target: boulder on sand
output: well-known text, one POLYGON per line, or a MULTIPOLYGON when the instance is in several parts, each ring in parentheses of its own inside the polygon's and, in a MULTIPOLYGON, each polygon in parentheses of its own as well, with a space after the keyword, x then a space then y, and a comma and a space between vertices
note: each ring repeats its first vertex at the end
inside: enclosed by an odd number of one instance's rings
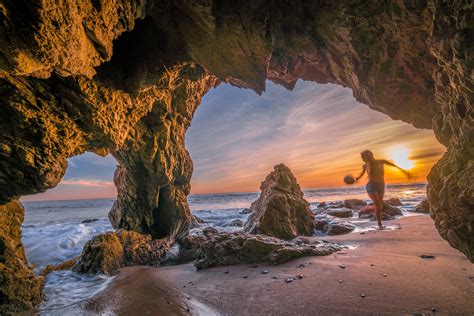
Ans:
POLYGON ((326 218, 320 218, 315 221, 315 229, 323 232, 329 235, 339 235, 348 233, 352 232, 355 228, 355 226, 349 223, 331 220, 326 218))
POLYGON ((389 198, 391 199, 386 199, 385 198, 384 203, 391 206, 402 206, 404 205, 399 198, 389 198))
MULTIPOLYGON (((398 208, 384 203, 381 213, 382 213, 382 219, 393 219, 393 216, 403 216, 402 210, 398 208)), ((375 217, 374 210, 371 208, 366 207, 368 208, 364 208, 359 211, 359 217, 362 218, 373 218, 375 217)), ((372 207, 373 203, 371 203, 372 207)))
POLYGON ((327 209, 323 212, 325 213, 332 216, 336 217, 345 218, 351 217, 353 216, 353 212, 351 209, 347 208, 331 208, 327 209))
POLYGON ((367 203, 360 199, 345 199, 344 202, 345 207, 352 209, 359 210, 365 206, 367 205, 367 203))
POLYGON ((256 234, 263 234, 283 239, 292 239, 301 235, 311 236, 314 228, 314 216, 311 211, 308 203, 303 197, 303 193, 294 176, 288 167, 283 164, 275 165, 273 170, 261 184, 261 196, 250 206, 253 211, 245 225, 245 231, 256 234))
POLYGON ((414 212, 421 213, 425 213, 429 214, 430 212, 430 206, 429 201, 425 198, 415 207, 414 212))

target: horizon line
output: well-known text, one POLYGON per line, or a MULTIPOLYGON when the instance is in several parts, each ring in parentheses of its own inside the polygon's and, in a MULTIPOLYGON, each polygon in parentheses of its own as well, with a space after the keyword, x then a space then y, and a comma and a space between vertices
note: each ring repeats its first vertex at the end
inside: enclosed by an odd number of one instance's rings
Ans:
MULTIPOLYGON (((98 200, 111 199, 116 200, 117 196, 111 196, 109 197, 83 198, 63 199, 53 199, 30 201, 21 201, 21 197, 20 199, 21 203, 42 202, 68 201, 98 200)), ((199 193, 190 193, 188 196, 217 195, 218 194, 238 194, 259 193, 259 191, 227 191, 223 192, 219 192, 199 193)), ((366 185, 343 185, 341 186, 314 187, 302 187, 301 190, 322 189, 328 189, 350 187, 361 187, 366 185)), ((387 183, 386 186, 410 184, 427 184, 427 181, 421 181, 417 182, 405 182, 391 183, 387 183)), ((29 196, 34 196, 33 194, 29 196)))

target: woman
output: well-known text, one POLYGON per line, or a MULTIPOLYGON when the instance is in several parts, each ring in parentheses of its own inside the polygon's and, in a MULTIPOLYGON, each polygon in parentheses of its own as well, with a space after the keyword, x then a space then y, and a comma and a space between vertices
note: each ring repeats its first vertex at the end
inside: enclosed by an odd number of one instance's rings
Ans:
POLYGON ((373 201, 375 205, 366 207, 362 210, 366 212, 371 212, 375 211, 376 218, 378 223, 379 229, 383 229, 381 218, 381 211, 383 207, 383 200, 385 187, 384 178, 384 164, 396 167, 406 174, 409 179, 411 176, 409 172, 386 160, 376 160, 372 152, 368 150, 366 150, 361 153, 361 157, 364 162, 363 168, 361 174, 355 178, 355 183, 367 172, 369 180, 366 185, 366 189, 369 196, 373 201))

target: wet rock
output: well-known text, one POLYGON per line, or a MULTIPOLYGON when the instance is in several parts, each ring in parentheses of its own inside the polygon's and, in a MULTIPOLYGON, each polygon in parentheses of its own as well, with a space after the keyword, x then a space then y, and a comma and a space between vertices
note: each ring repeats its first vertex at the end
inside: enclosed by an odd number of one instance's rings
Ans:
MULTIPOLYGON (((394 219, 394 216, 403 216, 402 210, 396 207, 385 204, 384 204, 381 212, 382 220, 389 220, 394 219)), ((366 218, 375 219, 374 209, 370 208, 364 208, 359 211, 359 217, 362 218, 366 218)), ((369 205, 373 206, 373 203, 369 205)))
POLYGON ((185 263, 194 260, 198 257, 198 250, 201 244, 210 239, 210 237, 218 233, 217 229, 210 227, 206 227, 204 228, 200 228, 192 229, 187 236, 186 236, 179 241, 180 248, 179 251, 179 256, 176 263, 185 263))
POLYGON ((189 229, 192 229, 201 227, 205 222, 205 221, 200 218, 199 217, 195 215, 191 215, 190 220, 190 224, 189 229))
POLYGON ((240 227, 244 226, 244 222, 242 220, 238 219, 234 219, 232 220, 227 222, 222 225, 222 227, 240 227))
POLYGON ((362 200, 358 199, 345 199, 344 202, 345 207, 356 210, 359 210, 368 204, 362 200))
POLYGON ((285 262, 291 259, 306 256, 317 256, 326 255, 342 249, 346 246, 338 244, 326 242, 311 241, 297 238, 290 241, 287 241, 263 235, 257 235, 246 233, 218 233, 212 235, 209 239, 201 243, 198 248, 198 257, 194 265, 199 269, 203 269, 217 266, 236 265, 234 264, 264 262, 273 264, 277 264, 285 262))
POLYGON ((355 228, 355 226, 349 223, 336 221, 335 220, 325 219, 316 219, 315 222, 315 229, 329 235, 337 235, 344 234, 352 232, 355 228))
POLYGON ((402 206, 404 205, 399 198, 392 198, 384 200, 384 203, 390 206, 402 206))
POLYGON ((318 203, 317 207, 319 208, 323 208, 327 206, 327 203, 323 201, 323 202, 318 203))
POLYGON ((59 264, 55 265, 48 265, 42 270, 40 274, 41 276, 45 276, 51 272, 55 271, 68 270, 72 269, 76 264, 79 258, 80 257, 75 257, 75 258, 67 260, 59 264))
POLYGON ((80 222, 83 224, 85 224, 95 222, 99 220, 100 219, 86 219, 80 222))
POLYGON ((154 266, 162 264, 166 258, 167 253, 176 239, 183 233, 178 229, 169 237, 161 239, 154 239, 149 235, 138 234, 137 232, 120 229, 114 232, 109 232, 98 235, 85 244, 83 251, 73 269, 76 271, 84 273, 94 273, 115 274, 121 267, 137 265, 152 265, 154 266))
POLYGON ((436 256, 423 254, 419 256, 421 257, 419 258, 428 259, 434 259, 435 257, 436 256))
POLYGON ((335 202, 331 202, 327 204, 328 205, 324 207, 326 208, 342 208, 346 207, 346 204, 344 202, 336 201, 335 202))
POLYGON ((344 218, 352 217, 353 213, 352 209, 346 208, 332 208, 325 210, 325 213, 329 215, 337 217, 344 218))
POLYGON ((31 308, 42 300, 43 296, 42 293, 43 277, 37 277, 28 264, 26 258, 23 245, 21 241, 21 227, 24 217, 24 209, 19 201, 13 201, 4 205, 0 205, 0 314, 5 315, 31 308))
POLYGON ((291 239, 301 235, 312 236, 314 217, 309 207, 309 203, 303 198, 303 193, 300 188, 296 179, 288 167, 283 164, 275 165, 273 170, 261 184, 261 196, 250 206, 253 211, 245 225, 245 232, 257 233, 284 239, 291 239))
POLYGON ((430 210, 430 205, 429 201, 425 198, 417 205, 413 211, 419 213, 424 213, 429 214, 430 210))
POLYGON ((241 214, 248 214, 252 213, 252 210, 248 208, 246 208, 242 210, 238 213, 241 214))

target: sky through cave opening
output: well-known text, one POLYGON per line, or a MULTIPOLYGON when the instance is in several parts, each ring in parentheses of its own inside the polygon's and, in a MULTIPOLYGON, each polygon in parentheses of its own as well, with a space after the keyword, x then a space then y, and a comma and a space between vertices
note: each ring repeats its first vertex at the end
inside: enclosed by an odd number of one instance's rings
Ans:
MULTIPOLYGON (((283 162, 291 168, 303 188, 332 187, 343 185, 342 178, 345 174, 359 172, 362 164, 359 153, 366 148, 372 150, 377 157, 389 159, 410 170, 415 174, 414 182, 425 182, 430 169, 446 150, 436 139, 432 131, 415 128, 410 124, 395 120, 356 101, 352 94, 351 89, 332 84, 319 84, 300 80, 292 92, 267 80, 266 92, 259 96, 250 90, 240 89, 227 84, 222 84, 206 94, 194 117, 186 136, 186 146, 193 160, 194 170, 192 181, 192 193, 202 193, 258 191, 260 183, 276 164, 283 162)), ((399 183, 408 181, 400 171, 386 168, 386 183, 399 183)))

